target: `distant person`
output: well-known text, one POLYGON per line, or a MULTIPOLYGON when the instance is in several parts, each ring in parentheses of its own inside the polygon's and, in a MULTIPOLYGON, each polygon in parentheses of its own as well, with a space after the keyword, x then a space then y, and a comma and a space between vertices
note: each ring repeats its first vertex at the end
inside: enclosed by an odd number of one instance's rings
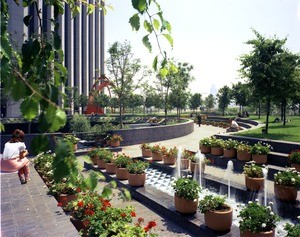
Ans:
POLYGON ((25 134, 22 130, 16 129, 13 133, 11 138, 9 142, 5 143, 4 149, 1 160, 1 171, 6 172, 14 172, 18 171, 18 174, 21 184, 23 184, 27 183, 30 179, 29 160, 25 157, 29 154, 27 150, 26 151, 26 146, 24 142, 24 138, 25 134))
POLYGON ((202 120, 201 114, 198 114, 197 117, 197 121, 199 128, 201 126, 202 120))
POLYGON ((229 122, 230 122, 230 126, 226 129, 226 132, 236 132, 240 130, 242 130, 242 129, 238 124, 235 119, 230 119, 229 122))

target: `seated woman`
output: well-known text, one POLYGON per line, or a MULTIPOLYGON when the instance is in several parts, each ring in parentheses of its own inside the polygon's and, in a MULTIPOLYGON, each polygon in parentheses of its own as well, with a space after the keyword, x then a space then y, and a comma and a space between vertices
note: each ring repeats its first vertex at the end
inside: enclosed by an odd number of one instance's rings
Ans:
POLYGON ((5 143, 4 150, 2 155, 1 164, 1 171, 6 172, 14 172, 18 171, 18 174, 21 184, 25 184, 26 182, 30 180, 29 175, 29 160, 25 157, 29 154, 27 150, 26 151, 26 146, 24 142, 24 138, 25 134, 22 130, 16 129, 13 133, 11 138, 9 142, 5 143))
POLYGON ((242 129, 238 124, 235 119, 231 119, 229 120, 231 124, 230 123, 230 128, 229 126, 226 130, 226 132, 236 132, 240 130, 242 130, 242 129))

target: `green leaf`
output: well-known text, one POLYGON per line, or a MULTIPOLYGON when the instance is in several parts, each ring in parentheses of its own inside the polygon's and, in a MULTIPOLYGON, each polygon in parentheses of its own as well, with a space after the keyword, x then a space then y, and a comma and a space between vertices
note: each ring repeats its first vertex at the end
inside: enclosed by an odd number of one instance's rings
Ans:
POLYGON ((54 117, 52 117, 51 126, 49 129, 50 132, 54 132, 58 130, 62 127, 65 126, 67 118, 65 112, 58 108, 56 108, 54 114, 53 112, 54 117))
POLYGON ((117 187, 117 182, 114 180, 113 180, 109 182, 110 187, 115 188, 117 187))
POLYGON ((93 191, 97 187, 98 181, 98 177, 97 173, 93 172, 92 171, 89 175, 89 177, 84 180, 85 185, 88 189, 93 191))
POLYGON ((25 96, 26 92, 26 88, 23 83, 18 83, 15 81, 14 80, 14 84, 12 88, 12 94, 11 94, 13 98, 13 99, 17 101, 21 99, 25 96))
POLYGON ((168 69, 164 67, 165 68, 161 68, 159 72, 160 76, 163 78, 167 76, 169 72, 169 70, 168 69))
POLYGON ((39 136, 34 138, 31 143, 30 146, 34 156, 42 152, 45 152, 49 150, 49 138, 44 135, 39 135, 39 136))
POLYGON ((150 33, 153 31, 152 25, 146 20, 144 22, 144 27, 146 30, 147 31, 150 33))
POLYGON ((150 35, 147 35, 143 37, 142 41, 144 45, 149 51, 151 54, 152 49, 151 42, 150 44, 149 37, 148 36, 150 35))
POLYGON ((112 194, 112 189, 108 186, 104 186, 103 191, 102 189, 102 194, 100 194, 104 197, 102 198, 107 198, 111 196, 112 194))
POLYGON ((164 37, 168 40, 169 44, 173 47, 173 37, 172 39, 171 35, 167 34, 163 34, 164 37))
POLYGON ((58 33, 59 32, 52 31, 53 39, 53 43, 54 41, 53 45, 54 49, 60 49, 61 45, 61 38, 58 33))
POLYGON ((140 13, 143 14, 143 13, 146 9, 147 5, 146 0, 132 0, 132 5, 134 8, 135 9, 140 13))
POLYGON ((87 7, 87 13, 88 15, 93 13, 95 8, 96 7, 92 4, 88 4, 87 7))
POLYGON ((35 99, 31 97, 28 97, 21 103, 20 108, 20 109, 24 118, 30 121, 35 118, 38 114, 39 108, 38 103, 35 99))
POLYGON ((153 20, 153 25, 156 31, 157 30, 158 30, 160 26, 160 24, 158 20, 156 19, 153 20))
POLYGON ((30 15, 28 15, 23 18, 23 22, 28 28, 31 18, 32 20, 32 16, 30 15))
POLYGON ((157 70, 158 56, 156 56, 153 61, 152 66, 155 71, 157 70))
POLYGON ((138 13, 134 14, 129 20, 129 22, 133 30, 138 31, 140 27, 140 19, 138 13))

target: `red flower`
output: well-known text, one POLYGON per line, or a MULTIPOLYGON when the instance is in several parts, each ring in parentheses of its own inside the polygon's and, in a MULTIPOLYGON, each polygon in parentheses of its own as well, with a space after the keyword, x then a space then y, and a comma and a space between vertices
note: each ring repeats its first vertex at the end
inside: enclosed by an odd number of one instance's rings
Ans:
POLYGON ((146 225, 146 227, 144 227, 144 231, 147 232, 149 231, 149 229, 146 225))
POLYGON ((89 222, 90 221, 86 220, 82 222, 84 223, 83 224, 85 227, 89 226, 89 222))
POLYGON ((94 215, 94 211, 90 209, 86 209, 84 213, 87 215, 91 215, 90 216, 94 215))
POLYGON ((64 205, 62 203, 58 202, 57 205, 58 207, 62 207, 64 205))
POLYGON ((150 221, 147 226, 151 229, 152 228, 156 226, 157 225, 155 221, 150 221))
POLYGON ((83 201, 79 201, 77 205, 80 207, 83 207, 84 206, 84 202, 83 201))
POLYGON ((81 190, 78 186, 76 189, 77 194, 78 193, 82 191, 81 190))
POLYGON ((121 213, 121 217, 124 217, 122 218, 126 217, 126 214, 125 213, 121 213))
POLYGON ((132 211, 131 213, 131 217, 136 217, 136 213, 132 211))
POLYGON ((137 220, 139 224, 145 221, 144 220, 144 219, 140 217, 141 218, 137 218, 139 219, 137 220))
POLYGON ((109 201, 110 200, 102 200, 102 204, 106 207, 111 207, 111 205, 109 201))
POLYGON ((61 200, 62 202, 67 201, 67 197, 62 197, 61 200))

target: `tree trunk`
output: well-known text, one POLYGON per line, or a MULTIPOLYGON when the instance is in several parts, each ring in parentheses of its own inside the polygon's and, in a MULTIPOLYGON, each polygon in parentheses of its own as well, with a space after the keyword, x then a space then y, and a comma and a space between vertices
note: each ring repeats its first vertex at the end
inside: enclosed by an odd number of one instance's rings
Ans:
POLYGON ((259 101, 258 108, 258 117, 260 120, 261 114, 261 103, 259 101))
POLYGON ((269 121, 270 107, 270 98, 268 98, 267 101, 267 112, 266 121, 266 125, 265 134, 268 134, 268 125, 269 121))
POLYGON ((123 127, 122 111, 122 105, 121 98, 119 98, 119 115, 120 129, 124 128, 123 127))
POLYGON ((284 98, 281 103, 281 121, 284 121, 284 98))
POLYGON ((283 112, 282 110, 283 114, 283 126, 287 125, 286 124, 286 103, 287 105, 286 99, 283 99, 283 107, 282 105, 283 109, 282 107, 283 112))

